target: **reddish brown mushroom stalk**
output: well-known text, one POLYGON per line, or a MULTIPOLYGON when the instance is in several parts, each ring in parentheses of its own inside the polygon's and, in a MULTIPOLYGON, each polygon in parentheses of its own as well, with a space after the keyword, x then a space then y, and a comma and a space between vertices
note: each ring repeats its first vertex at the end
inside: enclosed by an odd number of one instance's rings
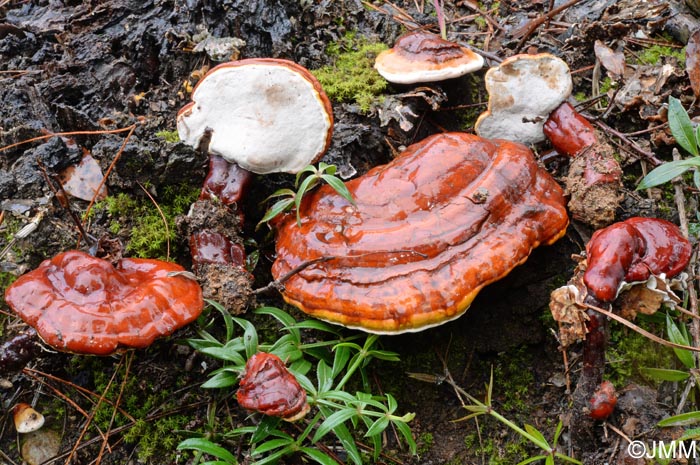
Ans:
POLYGON ((363 176, 345 183, 357 205, 353 205, 326 185, 305 196, 300 206, 301 226, 297 226, 295 215, 284 217, 278 224, 277 255, 272 271, 277 279, 310 262, 317 261, 285 280, 283 296, 287 302, 318 318, 371 332, 394 333, 417 331, 449 321, 461 315, 483 287, 506 276, 514 267, 524 262, 536 246, 553 243, 564 234, 568 222, 562 190, 546 171, 538 166, 531 152, 523 145, 502 140, 492 141, 462 133, 446 133, 433 136, 411 146, 389 164, 375 168, 363 176))
POLYGON ((310 408, 307 402, 306 393, 301 387, 293 374, 289 372, 282 360, 274 354, 260 352, 255 354, 247 361, 244 376, 240 382, 240 386, 237 395, 237 401, 244 409, 255 411, 270 416, 280 417, 287 421, 295 421, 304 417, 310 408))
POLYGON ((223 157, 214 154, 210 154, 209 163, 209 171, 204 183, 201 195, 199 200, 217 199, 226 205, 231 205, 239 202, 247 191, 253 176, 252 173, 242 168, 236 164, 227 162, 223 157))
POLYGON ((600 137, 599 138, 591 124, 568 103, 564 103, 550 114, 543 128, 544 133, 558 152, 573 157, 565 183, 570 199, 568 205, 572 217, 596 228, 607 226, 614 221, 616 211, 621 198, 619 194, 622 171, 615 157, 613 148, 600 137))
POLYGON ((115 265, 79 251, 68 251, 42 263, 38 268, 22 276, 6 289, 5 299, 10 307, 26 322, 35 328, 42 339, 56 349, 83 354, 108 355, 122 348, 145 348, 157 338, 168 335, 197 318, 202 311, 203 303, 201 289, 195 281, 183 275, 184 269, 177 264, 149 259, 122 259, 115 265))
POLYGON ((631 282, 647 280, 652 274, 657 275, 664 274, 668 277, 674 277, 685 269, 690 259, 692 248, 690 243, 675 224, 662 219, 634 217, 614 224, 604 229, 596 231, 586 247, 588 265, 584 277, 584 281, 590 293, 599 301, 609 302, 615 300, 619 288, 623 281, 631 282))

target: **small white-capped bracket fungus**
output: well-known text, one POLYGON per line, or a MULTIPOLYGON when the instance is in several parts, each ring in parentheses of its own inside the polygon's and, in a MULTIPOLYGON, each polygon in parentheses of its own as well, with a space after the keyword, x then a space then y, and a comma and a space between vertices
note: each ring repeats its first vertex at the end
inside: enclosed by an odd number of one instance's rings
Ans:
POLYGON ((197 148, 202 137, 210 131, 209 151, 249 171, 260 174, 279 172, 295 173, 319 159, 330 145, 333 123, 331 104, 319 83, 304 67, 288 60, 260 58, 240 60, 219 65, 208 72, 197 85, 192 94, 192 100, 177 113, 177 126, 179 137, 186 143, 197 148))
POLYGON ((443 39, 435 34, 423 31, 413 31, 402 36, 398 39, 394 47, 379 54, 375 62, 375 68, 387 81, 398 84, 411 84, 425 82, 441 81, 458 77, 482 69, 484 61, 482 57, 468 49, 457 44, 443 39))
POLYGON ((543 126, 550 113, 569 97, 572 90, 572 80, 568 66, 564 61, 548 53, 531 55, 523 54, 513 56, 503 61, 499 66, 489 69, 485 76, 485 85, 489 95, 488 110, 479 116, 475 126, 476 133, 482 137, 490 139, 504 139, 519 142, 528 145, 544 141, 543 126))
POLYGON ((40 413, 26 403, 18 403, 13 408, 13 418, 15 426, 17 432, 23 434, 39 430, 45 424, 45 417, 40 413))

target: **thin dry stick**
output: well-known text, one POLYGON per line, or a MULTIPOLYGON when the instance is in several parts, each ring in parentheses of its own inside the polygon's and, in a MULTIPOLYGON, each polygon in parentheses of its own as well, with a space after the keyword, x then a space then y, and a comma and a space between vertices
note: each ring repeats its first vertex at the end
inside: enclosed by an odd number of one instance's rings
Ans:
MULTIPOLYGON (((126 355, 125 371, 124 376, 117 399, 115 401, 109 424, 107 429, 108 433, 112 428, 120 404, 127 382, 131 365, 133 360, 133 351, 131 351, 126 355)), ((99 465, 101 462, 105 448, 109 448, 108 439, 110 435, 104 436, 104 438, 96 460, 94 465, 99 465)), ((111 449, 109 449, 110 453, 111 449)))
POLYGON ((556 15, 562 12, 568 8, 580 2, 582 0, 570 0, 570 1, 558 7, 551 10, 540 17, 536 18, 524 25, 524 26, 513 31, 511 35, 514 39, 521 38, 516 48, 517 51, 522 47, 529 36, 541 25, 556 15))
POLYGON ((88 206, 84 215, 83 220, 84 225, 88 217, 92 207, 96 201, 97 198, 102 189, 105 184, 108 177, 111 173, 122 154, 128 141, 136 128, 136 123, 127 128, 123 128, 118 132, 122 132, 128 129, 129 131, 124 140, 121 146, 107 170, 104 175, 100 183, 96 189, 95 193, 88 206))
MULTIPOLYGON (((177 414, 192 408, 198 407, 206 403, 206 401, 201 401, 192 404, 177 408, 161 413, 149 415, 142 420, 146 422, 154 421, 168 416, 177 414)), ((135 426, 136 421, 131 421, 131 422, 111 430, 108 432, 108 436, 118 434, 135 426)), ((72 453, 72 451, 53 457, 41 465, 50 465, 66 457, 72 453)), ((78 448, 78 450, 82 450, 83 448, 88 447, 98 442, 102 437, 95 437, 83 442, 78 448)))
POLYGON ((92 424, 92 420, 97 412, 107 394, 124 360, 124 356, 123 355, 116 367, 113 374, 99 399, 91 411, 79 436, 73 446, 64 463, 64 465, 70 465, 71 461, 77 450, 90 425, 92 424))
MULTIPOLYGON (((72 400, 55 387, 51 385, 43 380, 38 376, 34 374, 32 369, 25 368, 23 371, 24 374, 29 377, 52 390, 57 396, 70 405, 77 411, 87 419, 90 414, 83 409, 72 400)), ((104 437, 104 432, 99 431, 100 435, 104 437)))
POLYGON ((466 1, 461 4, 465 6, 484 18, 489 24, 497 29, 502 32, 505 31, 504 27, 499 24, 491 15, 484 11, 479 8, 479 6, 475 4, 470 1, 466 1))
POLYGON ((167 219, 158 204, 152 196, 144 186, 139 182, 137 183, 154 205, 161 217, 162 218, 166 234, 166 260, 169 260, 170 246, 170 232, 167 219))
MULTIPOLYGON (((630 139, 624 134, 614 129, 603 122, 598 120, 591 121, 604 131, 612 134, 620 139, 631 147, 634 151, 640 155, 654 166, 658 166, 663 163, 661 160, 657 159, 654 153, 645 150, 640 147, 634 142, 630 139)), ((586 118, 590 120, 590 118, 586 118)))
MULTIPOLYGON (((23 368, 24 373, 29 375, 34 374, 58 382, 76 390, 86 399, 92 402, 91 398, 99 398, 100 395, 88 389, 48 373, 43 372, 30 368, 23 368)), ((134 417, 124 410, 120 408, 120 413, 133 422, 136 421, 134 417)), ((115 405, 112 401, 105 398, 104 402, 110 405, 115 405)), ((42 379, 34 377, 40 382, 44 383, 42 379)), ((86 419, 88 416, 87 412, 83 412, 86 419)), ((81 407, 75 407, 79 409, 81 407)))
POLYGON ((620 316, 614 313, 596 306, 585 303, 581 304, 589 309, 593 310, 614 320, 655 342, 665 346, 677 349, 683 349, 695 352, 700 352, 700 347, 696 347, 673 343, 659 337, 649 332, 620 316))
POLYGON ((134 125, 128 127, 111 130, 82 131, 51 133, 39 136, 8 145, 0 148, 0 152, 6 151, 19 146, 38 141, 47 139, 58 136, 60 137, 64 136, 85 135, 92 135, 111 134, 123 132, 131 130, 133 131, 134 125))
MULTIPOLYGON (((694 280, 688 286, 688 301, 690 313, 695 317, 691 320, 690 331, 694 346, 700 346, 700 321, 698 321, 698 298, 694 280)), ((689 238, 689 233, 687 215, 685 205, 685 198, 683 190, 682 179, 678 177, 673 180, 674 190, 674 199, 678 210, 680 226, 681 230, 686 238, 689 238)), ((691 262, 689 265, 690 276, 695 276, 694 270, 697 258, 697 253, 693 253, 691 262)), ((681 155, 675 147, 671 153, 675 162, 681 160, 681 155)), ((697 353, 695 355, 696 365, 700 359, 697 353)))

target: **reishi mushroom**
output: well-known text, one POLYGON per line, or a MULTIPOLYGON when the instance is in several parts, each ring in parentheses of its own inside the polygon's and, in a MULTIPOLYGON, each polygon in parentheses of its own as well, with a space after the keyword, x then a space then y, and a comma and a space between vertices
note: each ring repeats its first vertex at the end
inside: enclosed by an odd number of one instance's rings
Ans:
POLYGON ((44 342, 57 349, 80 354, 109 355, 121 348, 145 348, 157 338, 168 335, 197 318, 203 309, 202 292, 197 282, 187 277, 183 268, 173 263, 150 259, 122 259, 114 266, 109 262, 73 249, 41 263, 38 268, 20 277, 6 290, 5 299, 11 309, 36 330, 44 342))
POLYGON ((550 113, 569 97, 573 87, 568 65, 562 60, 548 53, 541 53, 536 55, 520 54, 507 58, 499 65, 488 70, 485 76, 485 83, 489 96, 488 109, 480 115, 475 125, 475 132, 482 137, 492 139, 505 139, 531 145, 544 140, 543 126, 550 113))
POLYGON ((301 226, 297 226, 295 215, 284 216, 277 224, 277 258, 271 270, 275 279, 292 274, 284 283, 283 299, 312 316, 335 323, 376 333, 397 333, 422 330, 457 318, 467 309, 481 288, 504 277, 516 266, 524 262, 536 246, 553 243, 565 233, 568 219, 562 190, 547 172, 538 166, 531 152, 524 145, 503 140, 491 141, 464 133, 443 133, 428 138, 411 146, 389 164, 376 167, 363 176, 345 183, 355 200, 356 207, 325 185, 305 196, 300 206, 301 226))
POLYGON ((622 198, 620 194, 622 171, 612 146, 606 142, 605 137, 598 134, 590 123, 569 104, 565 102, 550 114, 543 128, 544 133, 557 151, 572 158, 567 175, 564 179, 565 187, 570 199, 568 205, 571 217, 595 228, 600 228, 610 225, 615 219, 615 215, 622 198))
POLYGON ((256 58, 224 63, 213 68, 197 83, 192 94, 192 100, 177 113, 177 127, 180 138, 187 144, 198 147, 203 136, 210 136, 209 151, 249 171, 260 174, 279 172, 296 173, 321 157, 330 144, 333 126, 332 105, 319 83, 307 69, 286 59, 256 58))
POLYGON ((634 217, 595 232, 586 247, 587 261, 587 268, 584 274, 584 282, 589 292, 599 301, 610 302, 614 300, 623 281, 632 282, 647 280, 652 274, 657 275, 663 274, 670 278, 675 276, 685 269, 690 259, 692 248, 690 243, 675 224, 662 219, 634 217))
POLYGON ((446 40, 434 34, 419 30, 404 34, 396 42, 393 48, 383 51, 376 57, 375 68, 387 81, 398 84, 411 84, 425 82, 441 81, 458 77, 478 70, 483 67, 484 61, 482 57, 467 48, 446 40))
POLYGON ((307 402, 306 392, 278 356, 269 353, 257 352, 247 361, 244 375, 239 384, 239 388, 236 395, 238 403, 247 410, 256 411, 269 416, 280 417, 287 421, 295 421, 304 417, 311 407, 307 402))

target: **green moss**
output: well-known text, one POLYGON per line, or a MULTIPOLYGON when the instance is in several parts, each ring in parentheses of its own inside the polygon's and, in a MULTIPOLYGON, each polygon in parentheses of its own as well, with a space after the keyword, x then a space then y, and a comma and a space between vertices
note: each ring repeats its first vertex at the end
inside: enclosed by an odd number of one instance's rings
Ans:
POLYGON ((417 454, 420 456, 430 451, 434 444, 434 438, 433 433, 427 432, 419 435, 416 441, 417 445, 417 454))
POLYGON ((168 239, 173 244, 176 237, 175 218, 185 213, 191 203, 195 201, 199 194, 199 189, 183 185, 178 186, 166 186, 157 200, 159 206, 168 223, 167 232, 162 216, 154 204, 147 198, 135 198, 123 193, 108 197, 95 207, 104 208, 113 219, 108 227, 111 232, 116 234, 126 226, 130 224, 129 239, 126 249, 137 257, 148 258, 166 258, 168 239))
MULTIPOLYGON (((610 337, 610 343, 606 352, 607 363, 606 378, 618 386, 622 386, 632 381, 649 383, 654 381, 644 376, 640 369, 645 367, 654 368, 674 368, 677 362, 673 349, 660 345, 633 331, 613 325, 610 337)), ((662 331, 653 324, 644 322, 642 318, 638 318, 637 324, 654 333, 662 331)))
POLYGON ((523 370, 522 366, 533 366, 533 354, 527 347, 523 346, 502 354, 499 358, 499 362, 493 366, 494 380, 494 395, 496 395, 500 404, 499 410, 506 414, 511 411, 516 412, 520 415, 527 415, 532 407, 529 401, 528 396, 534 382, 534 376, 532 370, 523 370))
POLYGON ((156 136, 162 138, 167 142, 172 143, 176 143, 180 141, 179 135, 177 130, 170 131, 164 130, 156 133, 156 136))
POLYGON ((386 89, 388 84, 373 67, 376 56, 382 51, 388 48, 385 44, 371 41, 364 36, 357 36, 355 32, 351 32, 338 42, 329 45, 326 51, 328 55, 333 57, 333 64, 311 71, 318 80, 326 93, 332 101, 357 104, 362 112, 367 113, 371 109, 372 105, 386 89))
MULTIPOLYGON (((184 415, 171 415, 148 421, 148 415, 157 410, 161 412, 174 409, 176 405, 171 401, 175 398, 170 390, 155 387, 146 379, 140 381, 131 374, 124 385, 120 407, 136 420, 124 433, 123 440, 128 443, 136 445, 136 452, 140 462, 145 463, 157 454, 174 453, 177 445, 182 439, 177 432, 183 430, 190 419, 184 415)), ((116 400, 122 387, 124 369, 117 374, 111 385, 109 383, 112 372, 99 365, 99 358, 80 362, 93 364, 95 391, 100 394, 106 390, 105 398, 112 402, 116 400)), ((130 420, 118 412, 112 422, 113 406, 103 402, 97 410, 93 419, 94 425, 104 431, 114 428, 130 424, 130 420)), ((169 461, 161 457, 163 463, 169 461)))
POLYGON ((642 50, 637 56, 637 64, 655 65, 658 64, 661 59, 665 57, 671 57, 677 60, 679 66, 684 67, 685 65, 685 47, 681 48, 677 48, 655 44, 642 50))

